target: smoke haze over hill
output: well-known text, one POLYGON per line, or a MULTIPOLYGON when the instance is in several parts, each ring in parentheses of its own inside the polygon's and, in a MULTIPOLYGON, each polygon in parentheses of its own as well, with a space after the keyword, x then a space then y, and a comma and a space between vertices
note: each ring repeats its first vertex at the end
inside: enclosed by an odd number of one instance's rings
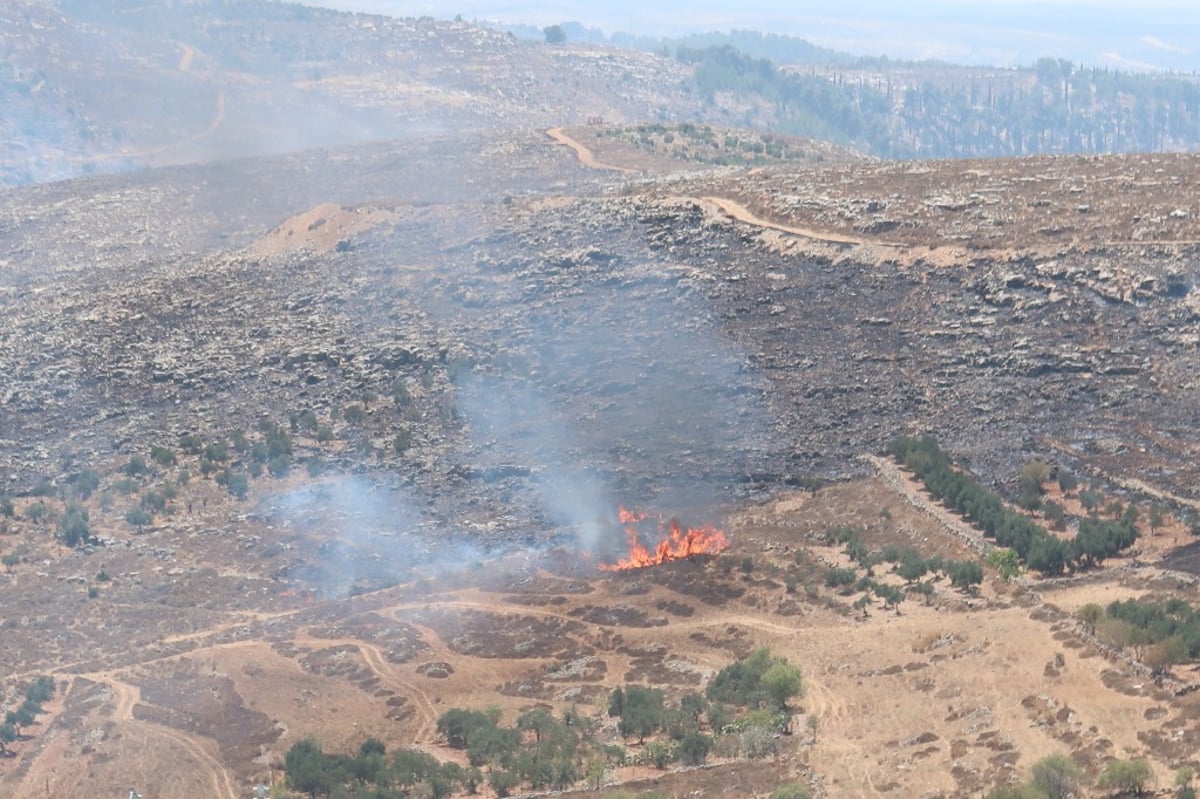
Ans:
POLYGON ((958 63, 1012 66, 1029 64, 1041 57, 1064 57, 1076 63, 1125 69, 1162 69, 1182 71, 1200 70, 1200 55, 1192 44, 1200 39, 1200 15, 1193 4, 1167 0, 1146 4, 1060 0, 1046 3, 956 2, 900 4, 878 2, 856 4, 852 14, 837 3, 795 5, 764 0, 736 4, 714 0, 656 3, 651 6, 626 2, 599 5, 565 2, 462 2, 452 7, 430 2, 403 3, 392 0, 321 0, 317 4, 349 10, 398 15, 424 14, 498 20, 505 23, 544 25, 576 20, 609 33, 623 31, 641 35, 671 36, 712 30, 753 29, 803 37, 819 45, 862 55, 910 59, 939 59, 958 63))

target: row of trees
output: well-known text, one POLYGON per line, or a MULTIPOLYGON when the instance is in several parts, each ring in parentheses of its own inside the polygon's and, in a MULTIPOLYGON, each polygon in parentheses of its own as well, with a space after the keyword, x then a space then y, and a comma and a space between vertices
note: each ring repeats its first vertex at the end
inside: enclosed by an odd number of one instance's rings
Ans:
MULTIPOLYGON (((1084 771, 1076 762, 1066 755, 1056 754, 1045 757, 1033 764, 1029 778, 1025 783, 997 787, 987 794, 987 799, 1066 799, 1076 795, 1089 784, 1084 771)), ((1118 796, 1141 796, 1153 783, 1153 771, 1145 758, 1110 760, 1096 777, 1095 785, 1102 790, 1115 792, 1118 796)), ((1196 795, 1190 786, 1192 775, 1191 769, 1181 769, 1176 775, 1176 796, 1182 799, 1191 799, 1196 795)))
MULTIPOLYGON (((443 797, 458 789, 473 793, 484 783, 502 798, 523 786, 533 790, 566 790, 583 780, 598 790, 608 769, 628 763, 626 747, 599 741, 600 719, 583 717, 573 708, 558 718, 547 707, 537 706, 519 715, 512 726, 502 725, 498 706, 481 711, 453 707, 438 718, 437 729, 450 747, 464 752, 470 767, 440 762, 427 754, 404 749, 388 758, 380 742, 368 739, 355 756, 329 755, 311 738, 298 742, 289 751, 284 761, 288 786, 311 797, 336 796, 351 799, 407 799, 412 796, 443 797)), ((609 696, 608 713, 625 739, 635 739, 641 748, 637 762, 663 769, 675 762, 698 766, 718 747, 725 756, 763 757, 775 751, 775 736, 788 730, 790 716, 789 701, 803 692, 803 680, 799 668, 761 648, 719 671, 708 684, 704 694, 691 692, 670 703, 661 690, 633 684, 616 688, 609 696)))
POLYGON ((1132 649, 1139 660, 1159 672, 1165 671, 1172 665, 1200 658, 1200 607, 1192 608, 1185 600, 1174 598, 1163 601, 1132 599, 1112 602, 1106 608, 1092 602, 1080 609, 1078 615, 1091 631, 1115 646, 1132 649))
POLYGON ((15 708, 6 712, 3 724, 0 724, 0 754, 9 754, 8 745, 23 737, 22 729, 35 723, 37 717, 44 712, 43 705, 53 697, 55 690, 55 684, 53 678, 43 675, 35 679, 26 689, 22 703, 15 708))
POLYGON ((314 738, 306 738, 291 746, 285 757, 285 775, 291 788, 312 797, 337 795, 346 799, 407 799, 418 796, 440 799, 460 790, 474 794, 483 780, 478 768, 464 768, 453 762, 440 762, 431 755, 411 749, 397 751, 389 757, 382 742, 371 737, 363 741, 357 754, 352 756, 325 753, 314 738))
POLYGON ((933 496, 958 512, 1000 546, 1012 549, 1027 566, 1048 576, 1062 575, 1068 568, 1073 570, 1093 567, 1131 547, 1137 538, 1135 519, 1128 517, 1118 520, 1082 519, 1077 534, 1071 541, 1057 538, 1028 516, 1007 507, 999 497, 986 489, 970 476, 955 469, 949 455, 942 451, 933 436, 919 438, 898 437, 889 444, 889 453, 895 460, 913 471, 933 496))
POLYGON ((897 609, 910 590, 925 597, 927 602, 934 592, 934 583, 940 574, 949 579, 953 587, 969 592, 983 581, 983 569, 979 562, 971 560, 948 560, 937 555, 926 558, 912 548, 901 548, 891 545, 875 551, 871 550, 862 539, 860 530, 851 526, 832 527, 829 533, 834 541, 844 545, 847 556, 866 571, 861 577, 856 568, 832 567, 827 570, 824 579, 825 584, 845 595, 859 592, 863 594, 853 605, 854 609, 866 613, 873 596, 883 601, 885 607, 897 609), (879 582, 874 579, 874 568, 885 563, 891 564, 891 571, 906 581, 904 587, 879 582))

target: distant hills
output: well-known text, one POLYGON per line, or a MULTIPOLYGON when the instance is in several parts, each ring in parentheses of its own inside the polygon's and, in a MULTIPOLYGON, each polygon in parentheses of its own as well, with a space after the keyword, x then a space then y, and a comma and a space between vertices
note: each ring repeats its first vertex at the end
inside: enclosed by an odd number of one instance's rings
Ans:
POLYGON ((746 31, 665 39, 613 39, 623 45, 590 42, 603 34, 568 22, 566 43, 547 44, 536 28, 521 31, 530 39, 463 20, 400 19, 260 0, 231 3, 224 0, 117 0, 101 5, 83 0, 10 0, 0 13, 0 186, 42 182, 86 174, 248 156, 365 141, 477 131, 578 124, 598 118, 617 123, 703 123, 754 128, 828 140, 872 155, 893 158, 980 157, 1079 152, 1189 151, 1200 147, 1200 87, 1196 77, 1079 66, 1065 59, 1045 58, 1023 68, 965 67, 939 62, 856 57, 789 36, 746 31))

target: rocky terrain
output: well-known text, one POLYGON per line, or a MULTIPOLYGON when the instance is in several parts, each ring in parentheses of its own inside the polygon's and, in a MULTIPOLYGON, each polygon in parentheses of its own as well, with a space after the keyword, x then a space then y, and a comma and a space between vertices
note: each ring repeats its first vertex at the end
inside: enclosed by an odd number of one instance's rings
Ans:
POLYGON ((364 15, 269 2, 123 3, 16 0, 0 12, 0 94, 7 111, 0 123, 0 185, 15 185, 157 165, 202 162, 358 142, 495 129, 524 129, 602 117, 613 121, 705 119, 731 122, 732 112, 705 107, 688 84, 689 70, 677 61, 650 54, 584 44, 556 46, 525 42, 470 22, 364 15))
POLYGON ((13 505, 0 519, 0 670, 5 708, 34 674, 53 674, 62 689, 56 706, 0 766, 0 793, 31 798, 52 783, 74 796, 152 785, 146 796, 237 796, 278 768, 286 748, 314 729, 331 745, 350 750, 365 733, 446 753, 435 720, 452 703, 599 707, 614 679, 685 688, 761 643, 786 651, 812 680, 804 712, 820 718, 820 735, 791 737, 761 773, 727 762, 709 782, 690 772, 666 778, 679 789, 759 795, 797 775, 831 795, 968 795, 1017 776, 1041 754, 1066 748, 1094 775, 1107 757, 1146 754, 1163 777, 1198 751, 1190 670, 1161 685, 1080 628, 1070 614, 1086 603, 1158 592, 1196 600, 1188 549, 1197 506, 1197 161, 1189 155, 881 164, 820 144, 789 143, 790 161, 749 167, 715 166, 725 139, 681 124, 640 145, 626 127, 453 133, 10 189, 0 195, 0 495, 13 505), (871 460, 895 434, 930 431, 978 478, 1011 498, 1022 466, 1035 457, 1073 470, 1107 496, 1163 501, 1171 522, 1117 568, 1055 583, 990 580, 975 597, 941 583, 929 605, 853 619, 850 604, 823 590, 822 574, 846 559, 825 533, 833 524, 861 524, 876 546, 908 544, 952 558, 987 549, 952 529, 895 473, 877 481, 871 460), (621 503, 730 529, 729 553, 633 576, 596 571, 626 546, 613 512, 621 503), (62 541, 82 511, 89 531, 76 548, 62 541))

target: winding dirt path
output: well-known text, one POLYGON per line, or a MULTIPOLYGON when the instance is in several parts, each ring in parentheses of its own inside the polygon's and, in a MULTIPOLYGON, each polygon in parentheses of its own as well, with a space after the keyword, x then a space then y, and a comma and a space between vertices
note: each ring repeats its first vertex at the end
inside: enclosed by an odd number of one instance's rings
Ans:
POLYGON ((792 226, 775 223, 758 216, 743 205, 728 198, 712 196, 698 198, 703 202, 714 206, 721 212, 737 221, 763 228, 782 232, 825 243, 861 246, 872 246, 892 248, 902 247, 899 243, 865 239, 824 232, 809 228, 792 226))
POLYGON ((546 131, 547 136, 557 143, 568 147, 574 151, 579 161, 589 168, 626 173, 634 173, 638 170, 602 162, 596 159, 594 154, 588 147, 567 135, 561 127, 555 127, 546 131))
POLYGON ((168 738, 179 745, 196 760, 205 766, 209 773, 212 789, 211 796, 217 799, 239 799, 239 794, 229 773, 218 758, 199 745, 192 737, 166 726, 140 721, 133 721, 145 728, 152 730, 152 734, 168 738))
MULTIPOLYGON (((123 158, 143 158, 160 155, 173 150, 188 146, 215 134, 224 122, 226 114, 226 93, 222 90, 218 90, 215 99, 215 105, 213 117, 206 128, 192 135, 176 141, 153 147, 100 154, 77 159, 80 163, 90 163, 123 158)), ((186 43, 180 42, 181 53, 177 68, 180 72, 190 73, 198 52, 194 47, 186 43)))
MULTIPOLYGON (((781 232, 828 244, 859 246, 872 246, 892 249, 904 247, 900 243, 865 239, 820 231, 815 229, 781 224, 762 218, 740 203, 729 198, 714 196, 702 196, 699 201, 714 207, 720 212, 736 221, 762 228, 781 232)), ((561 126, 546 130, 546 135, 556 143, 571 148, 580 162, 588 168, 634 174, 637 170, 597 160, 593 151, 584 144, 569 136, 561 126)))

